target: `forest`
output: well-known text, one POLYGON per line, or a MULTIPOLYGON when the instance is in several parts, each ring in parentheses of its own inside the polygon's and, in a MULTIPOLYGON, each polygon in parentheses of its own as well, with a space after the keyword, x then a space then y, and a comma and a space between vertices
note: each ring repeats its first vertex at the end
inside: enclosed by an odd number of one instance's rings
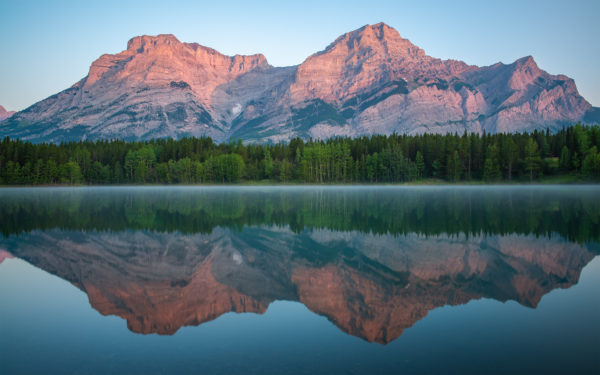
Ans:
POLYGON ((241 140, 218 145, 209 138, 158 139, 145 142, 126 142, 121 140, 34 144, 16 139, 4 138, 0 143, 0 185, 115 184, 215 184, 265 182, 272 183, 329 184, 425 182, 429 180, 447 182, 533 182, 554 176, 569 176, 569 181, 594 182, 600 181, 600 126, 586 126, 578 124, 554 133, 548 131, 508 134, 469 134, 377 135, 354 138, 336 138, 304 141, 297 137, 288 143, 270 144, 243 144, 241 140))

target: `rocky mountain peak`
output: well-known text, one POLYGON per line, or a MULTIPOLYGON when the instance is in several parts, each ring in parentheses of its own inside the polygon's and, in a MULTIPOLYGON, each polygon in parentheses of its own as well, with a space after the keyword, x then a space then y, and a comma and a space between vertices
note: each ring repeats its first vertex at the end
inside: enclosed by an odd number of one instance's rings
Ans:
POLYGON ((529 55, 516 60, 516 64, 524 66, 532 67, 538 68, 537 64, 534 59, 533 56, 529 55))
POLYGON ((532 56, 527 56, 517 60, 512 64, 513 72, 511 77, 509 81, 509 87, 515 90, 525 90, 529 88, 534 80, 544 73, 538 66, 534 60, 532 56))
POLYGON ((509 132, 548 128, 555 130, 578 121, 595 121, 600 110, 594 108, 578 93, 574 80, 562 75, 552 75, 540 69, 532 57, 527 56, 509 64, 498 63, 487 67, 477 67, 455 60, 443 60, 429 56, 389 25, 377 23, 343 34, 323 50, 310 56, 301 65, 281 68, 270 66, 262 54, 228 56, 201 44, 181 42, 171 34, 137 36, 128 41, 126 50, 116 54, 105 54, 92 63, 88 76, 69 88, 40 102, 2 122, 0 136, 21 137, 26 140, 61 142, 67 140, 120 138, 142 140, 156 138, 192 136, 209 136, 218 141, 240 138, 248 142, 285 141, 294 137, 315 138, 401 133, 414 134, 426 132, 509 132))
POLYGON ((424 56, 425 52, 413 44, 407 39, 403 39, 400 35, 398 31, 390 27, 384 23, 379 23, 374 25, 366 25, 354 31, 344 34, 338 38, 323 51, 316 54, 341 53, 350 53, 354 52, 361 53, 368 53, 372 55, 383 53, 386 58, 390 56, 394 58, 409 56, 424 56))
POLYGON ((13 111, 7 111, 4 107, 0 105, 0 121, 1 121, 10 117, 16 112, 13 111))
POLYGON ((182 44, 174 35, 170 34, 162 34, 155 36, 151 36, 147 35, 137 36, 130 39, 127 44, 127 50, 140 53, 144 51, 144 49, 149 48, 165 45, 178 45, 182 44))
POLYGON ((226 56, 211 48, 195 43, 188 43, 180 42, 173 34, 161 34, 156 36, 151 36, 147 35, 137 36, 129 40, 127 44, 127 50, 121 53, 124 54, 130 53, 137 54, 154 54, 158 55, 165 52, 172 54, 174 58, 181 58, 190 55, 194 56, 200 65, 206 64, 215 67, 215 60, 229 60, 232 66, 238 65, 241 63, 247 64, 249 68, 268 64, 264 55, 260 54, 248 55, 249 56, 242 55, 226 56))
POLYGON ((242 55, 226 56, 211 48, 206 47, 196 43, 182 43, 172 34, 162 34, 155 36, 144 35, 134 37, 128 41, 126 50, 114 55, 110 54, 105 54, 92 63, 85 85, 87 89, 99 80, 122 81, 127 80, 129 85, 135 87, 158 81, 161 85, 182 81, 191 86, 199 89, 204 87, 203 83, 211 82, 217 77, 226 79, 249 71, 257 67, 265 67, 269 65, 264 55, 258 54, 247 56, 242 55))
POLYGON ((513 64, 516 70, 520 70, 521 71, 529 73, 527 74, 538 75, 543 72, 539 67, 532 56, 526 56, 515 61, 513 64))
POLYGON ((295 85, 290 90, 293 98, 316 98, 326 101, 344 102, 348 97, 373 91, 374 87, 400 81, 405 82, 424 77, 446 78, 471 69, 467 64, 457 61, 444 61, 430 57, 421 49, 402 37, 396 30, 383 23, 367 25, 339 37, 324 50, 309 57, 298 69, 295 85))

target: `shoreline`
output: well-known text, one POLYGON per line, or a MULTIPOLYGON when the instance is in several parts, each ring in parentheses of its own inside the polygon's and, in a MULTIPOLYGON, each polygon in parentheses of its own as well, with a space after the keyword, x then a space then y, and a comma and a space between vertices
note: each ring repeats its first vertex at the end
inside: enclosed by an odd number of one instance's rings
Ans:
POLYGON ((395 183, 324 183, 320 184, 310 183, 285 183, 270 181, 245 183, 203 184, 152 184, 148 183, 140 184, 56 184, 34 185, 0 185, 0 189, 13 188, 47 188, 74 187, 83 188, 87 187, 91 188, 102 187, 174 187, 445 187, 486 187, 511 186, 515 187, 520 186, 526 187, 533 186, 600 186, 600 181, 574 181, 566 182, 542 181, 524 182, 489 182, 489 183, 477 181, 471 182, 457 182, 437 181, 417 182, 395 183))

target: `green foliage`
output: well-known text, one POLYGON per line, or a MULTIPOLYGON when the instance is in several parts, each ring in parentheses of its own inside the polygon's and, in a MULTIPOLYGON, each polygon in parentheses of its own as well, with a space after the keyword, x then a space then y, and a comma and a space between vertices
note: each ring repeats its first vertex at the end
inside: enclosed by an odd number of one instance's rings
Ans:
POLYGON ((243 145, 240 140, 216 145, 210 138, 163 139, 146 142, 103 141, 54 144, 35 144, 6 138, 0 142, 0 183, 7 185, 72 184, 141 184, 150 183, 171 184, 232 183, 267 179, 273 181, 304 183, 398 183, 430 178, 443 179, 454 182, 478 180, 491 181, 511 180, 532 181, 542 175, 551 178, 560 174, 590 181, 600 181, 599 167, 600 128, 577 125, 553 134, 542 132, 486 135, 472 134, 427 134, 412 136, 394 134, 389 136, 377 135, 367 137, 304 141, 298 138, 291 140, 289 144, 263 145, 243 145))
POLYGON ((502 175, 499 164, 498 148, 494 145, 492 145, 487 148, 486 157, 484 164, 483 179, 487 182, 492 182, 497 181, 501 179, 502 175))
POLYGON ((462 173, 462 166, 458 150, 455 150, 447 159, 447 179, 453 181, 459 181, 461 177, 462 173))
POLYGON ((264 174, 267 178, 271 178, 273 173, 273 163, 269 149, 265 149, 264 154, 264 174))
POLYGON ((284 159, 281 164, 280 171, 280 179, 282 182, 286 182, 290 180, 292 176, 292 164, 286 159, 284 159))
POLYGON ((74 161, 69 161, 61 167, 61 182, 71 184, 79 184, 83 182, 83 176, 81 172, 80 166, 74 161))
POLYGON ((525 168, 528 173, 530 177, 530 181, 532 181, 535 173, 541 168, 541 160, 539 152, 538 144, 530 137, 525 148, 525 168))
POLYGON ((416 166, 417 170, 417 176, 418 178, 422 178, 424 173, 425 167, 425 165, 422 153, 420 152, 422 151, 417 151, 415 161, 416 166))
POLYGON ((244 174, 245 170, 245 165, 243 160, 240 155, 236 154, 225 154, 223 155, 219 155, 213 165, 214 170, 213 175, 214 181, 219 182, 239 182, 244 174))
POLYGON ((597 146, 592 146, 588 151, 582 163, 582 171, 583 175, 587 178, 594 179, 600 179, 600 154, 597 150, 597 146))
POLYGON ((561 150, 559 162, 559 167, 561 171, 565 172, 570 170, 571 163, 570 154, 569 150, 567 146, 563 146, 561 150))
POLYGON ((519 150, 517 145, 513 139, 509 137, 503 142, 502 153, 503 166, 507 173, 507 179, 512 181, 512 176, 515 165, 519 158, 519 150))

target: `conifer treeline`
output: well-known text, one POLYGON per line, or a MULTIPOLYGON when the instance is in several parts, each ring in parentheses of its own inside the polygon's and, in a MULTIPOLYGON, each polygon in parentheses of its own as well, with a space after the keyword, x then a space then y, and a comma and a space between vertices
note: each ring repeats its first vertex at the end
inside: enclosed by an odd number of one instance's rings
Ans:
POLYGON ((542 176, 569 174, 589 180, 600 180, 600 127, 576 125, 556 133, 544 132, 487 135, 471 134, 427 134, 414 136, 400 135, 347 138, 335 138, 325 141, 293 139, 288 144, 262 145, 243 145, 241 141, 216 145, 210 138, 159 139, 146 142, 96 141, 73 142, 61 144, 34 144, 6 138, 0 143, 0 184, 34 185, 39 184, 115 184, 148 183, 174 184, 179 183, 229 183, 266 180, 306 183, 382 183, 405 182, 431 178, 443 179, 449 181, 532 181, 542 176))

